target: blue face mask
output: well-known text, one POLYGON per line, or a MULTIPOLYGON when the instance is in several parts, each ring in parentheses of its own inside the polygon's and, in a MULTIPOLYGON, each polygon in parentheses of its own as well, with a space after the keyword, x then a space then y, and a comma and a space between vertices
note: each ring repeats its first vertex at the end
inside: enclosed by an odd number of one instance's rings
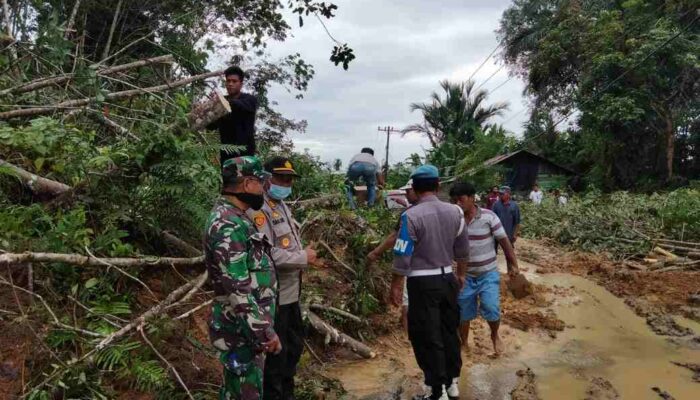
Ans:
POLYGON ((273 184, 271 184, 269 189, 268 192, 269 196, 277 200, 283 200, 288 197, 291 193, 292 189, 291 187, 286 187, 273 184))

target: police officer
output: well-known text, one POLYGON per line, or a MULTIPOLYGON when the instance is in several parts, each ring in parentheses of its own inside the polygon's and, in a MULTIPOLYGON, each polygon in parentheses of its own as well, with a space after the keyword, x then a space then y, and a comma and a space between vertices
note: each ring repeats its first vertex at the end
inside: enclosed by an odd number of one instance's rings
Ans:
POLYGON ((401 306, 404 279, 406 279, 409 303, 408 312, 408 333, 418 365, 422 369, 428 389, 421 399, 439 399, 446 387, 448 396, 453 398, 459 395, 457 381, 461 367, 460 340, 457 332, 460 318, 457 297, 462 285, 467 263, 468 253, 468 238, 462 211, 453 205, 440 201, 436 196, 439 186, 439 176, 437 168, 431 165, 422 165, 411 174, 412 186, 418 198, 418 202, 402 214, 398 234, 394 248, 394 276, 391 289, 391 299, 395 306, 401 306), (459 273, 455 276, 452 264, 456 259, 459 273))
POLYGON ((224 381, 220 391, 219 399, 256 400, 262 398, 265 353, 278 354, 282 349, 281 341, 273 326, 276 308, 277 284, 274 268, 268 256, 270 245, 264 234, 257 231, 253 223, 246 214, 247 209, 259 210, 264 203, 263 184, 268 175, 257 158, 252 156, 245 156, 226 160, 222 166, 223 183, 222 195, 217 201, 208 219, 204 239, 205 261, 210 281, 215 293, 210 324, 210 336, 213 347, 219 352, 219 359, 224 365, 224 381))
POLYGON ((299 177, 288 158, 282 157, 275 157, 265 162, 265 170, 272 175, 265 184, 264 203, 260 211, 248 210, 248 214, 254 222, 257 229, 268 237, 273 245, 271 253, 279 278, 279 306, 275 322, 275 329, 279 336, 282 344, 282 350, 279 354, 267 356, 264 373, 264 399, 275 400, 286 400, 294 398, 294 379, 297 364, 303 351, 303 325, 299 301, 300 296, 302 271, 310 265, 321 265, 313 248, 303 248, 297 224, 284 200, 291 194, 292 186, 295 178, 299 177))

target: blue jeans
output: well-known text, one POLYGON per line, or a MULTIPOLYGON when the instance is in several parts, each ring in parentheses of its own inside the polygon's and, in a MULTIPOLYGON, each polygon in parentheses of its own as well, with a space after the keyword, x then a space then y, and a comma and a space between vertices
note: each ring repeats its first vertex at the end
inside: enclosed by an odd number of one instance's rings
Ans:
POLYGON ((500 321, 500 272, 496 269, 483 274, 476 278, 467 276, 464 288, 458 296, 458 302, 460 309, 460 313, 461 321, 470 321, 477 318, 477 309, 486 321, 500 321))
POLYGON ((346 192, 349 204, 351 209, 355 209, 356 207, 353 196, 353 187, 355 182, 361 177, 367 187, 367 203, 369 207, 373 207, 376 197, 376 179, 377 167, 373 164, 361 162, 354 162, 349 168, 346 177, 346 192))

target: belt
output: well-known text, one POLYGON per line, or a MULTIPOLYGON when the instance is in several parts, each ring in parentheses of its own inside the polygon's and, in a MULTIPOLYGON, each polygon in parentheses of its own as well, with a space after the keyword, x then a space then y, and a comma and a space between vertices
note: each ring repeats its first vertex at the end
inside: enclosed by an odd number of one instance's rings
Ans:
POLYGON ((412 277, 431 276, 448 274, 453 272, 452 266, 444 266, 446 267, 433 268, 435 269, 415 270, 409 272, 408 277, 412 277))

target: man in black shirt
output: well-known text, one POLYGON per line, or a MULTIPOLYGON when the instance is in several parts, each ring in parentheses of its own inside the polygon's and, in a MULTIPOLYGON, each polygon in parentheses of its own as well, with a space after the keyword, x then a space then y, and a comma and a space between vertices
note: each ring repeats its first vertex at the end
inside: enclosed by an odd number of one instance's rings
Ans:
POLYGON ((244 72, 238 66, 232 66, 225 70, 225 84, 228 94, 226 97, 231 107, 231 112, 213 123, 206 128, 211 129, 218 129, 220 136, 220 141, 222 145, 232 145, 244 147, 246 148, 234 153, 222 148, 220 151, 220 162, 222 166, 225 160, 241 156, 254 156, 256 151, 255 136, 255 122, 256 112, 258 105, 257 98, 253 95, 241 92, 244 79, 244 72))

